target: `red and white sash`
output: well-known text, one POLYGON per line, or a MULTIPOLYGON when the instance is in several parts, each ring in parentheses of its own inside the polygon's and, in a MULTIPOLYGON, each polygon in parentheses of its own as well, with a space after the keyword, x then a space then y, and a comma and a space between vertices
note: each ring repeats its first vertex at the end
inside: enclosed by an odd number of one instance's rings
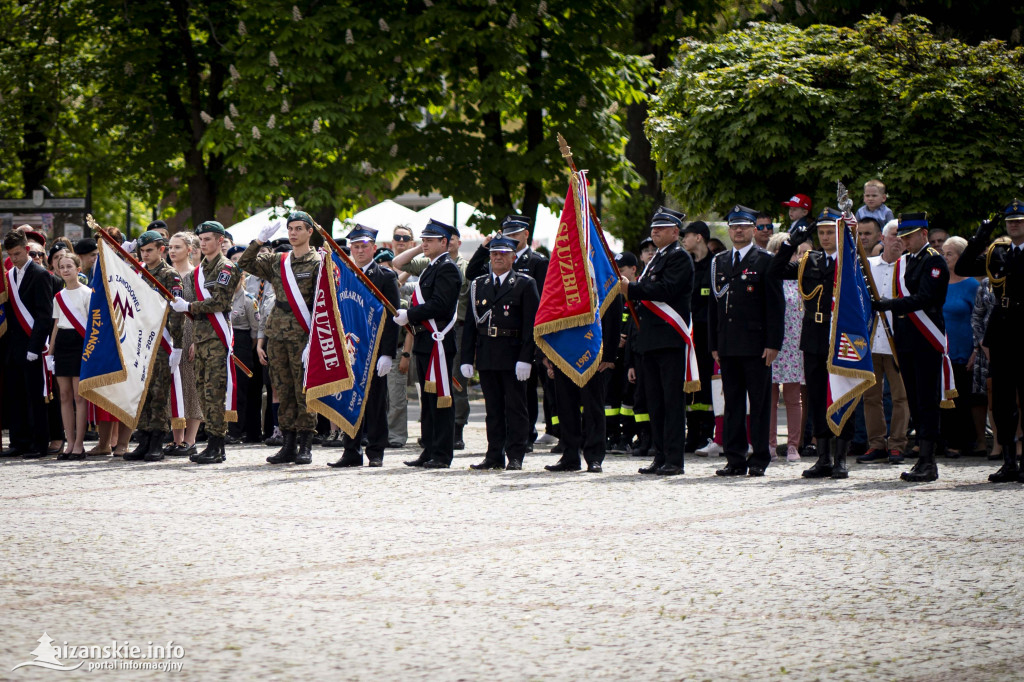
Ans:
MULTIPOLYGON (((918 330, 936 350, 942 354, 942 396, 940 400, 940 407, 951 409, 954 405, 952 401, 957 395, 951 362, 948 356, 948 344, 946 336, 921 309, 907 313, 918 330)), ((894 276, 897 292, 899 298, 907 297, 911 295, 905 280, 907 255, 905 254, 896 262, 894 276)))
MULTIPOLYGON (((8 299, 14 312, 15 317, 26 336, 30 336, 35 323, 34 318, 21 299, 19 289, 21 282, 14 283, 12 276, 12 271, 7 271, 7 288, 9 295, 8 299)), ((42 361, 43 383, 43 396, 48 401, 52 394, 52 377, 44 361, 42 361)), ((49 340, 44 341, 43 356, 49 351, 49 340)))
POLYGON ((690 393, 700 390, 700 380, 695 347, 692 338, 692 326, 690 322, 685 320, 670 306, 663 302, 646 300, 640 302, 648 309, 672 327, 683 339, 687 349, 687 358, 684 391, 690 393))
MULTIPOLYGON (((170 397, 171 405, 171 429, 183 429, 186 425, 181 376, 179 363, 171 373, 171 393, 170 397)), ((162 336, 160 347, 170 356, 174 349, 173 344, 173 340, 165 326, 162 336)))
POLYGON ((291 264, 292 252, 281 254, 280 268, 281 280, 288 302, 296 319, 307 335, 310 331, 311 313, 299 290, 291 264))
MULTIPOLYGON (((437 408, 447 408, 452 406, 451 387, 451 379, 447 371, 447 364, 443 342, 444 338, 455 325, 457 318, 457 313, 442 330, 434 319, 426 320, 423 324, 431 334, 433 341, 424 388, 427 393, 437 393, 437 408)), ((423 304, 425 300, 418 281, 415 286, 411 302, 411 307, 423 304)))
MULTIPOLYGON (((237 421, 236 375, 233 360, 233 329, 223 311, 218 311, 213 313, 207 313, 208 318, 212 325, 218 337, 227 350, 226 360, 227 364, 227 383, 225 395, 225 421, 237 421)), ((203 301, 211 298, 204 287, 205 281, 202 266, 194 268, 193 275, 195 292, 198 301, 203 301)))
POLYGON ((85 315, 79 315, 78 311, 74 310, 64 298, 65 289, 56 293, 55 298, 61 311, 72 326, 84 340, 86 336, 86 324, 87 320, 85 315))

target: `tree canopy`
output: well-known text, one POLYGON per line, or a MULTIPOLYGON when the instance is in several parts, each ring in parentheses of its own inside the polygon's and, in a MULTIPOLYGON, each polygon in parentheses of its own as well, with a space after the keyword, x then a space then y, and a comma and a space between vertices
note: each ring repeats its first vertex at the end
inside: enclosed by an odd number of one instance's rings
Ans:
POLYGON ((937 225, 961 229, 994 211, 1022 189, 1024 132, 1020 125, 1020 102, 1024 100, 1024 51, 994 40, 973 45, 935 38, 926 19, 909 16, 894 24, 875 14, 849 28, 815 24, 804 29, 789 25, 757 22, 708 42, 684 41, 652 105, 647 130, 667 188, 691 211, 726 210, 736 202, 778 213, 780 201, 799 191, 813 196, 817 207, 835 202, 835 181, 842 180, 852 187, 874 177, 886 182, 893 210, 927 210, 937 225))

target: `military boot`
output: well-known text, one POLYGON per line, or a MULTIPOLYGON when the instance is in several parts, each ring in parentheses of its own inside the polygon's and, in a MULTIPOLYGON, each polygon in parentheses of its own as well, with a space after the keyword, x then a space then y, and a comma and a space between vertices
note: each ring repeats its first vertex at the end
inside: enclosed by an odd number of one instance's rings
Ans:
POLYGON ((214 464, 224 462, 224 436, 215 436, 211 434, 208 436, 207 445, 203 452, 196 456, 193 461, 198 464, 214 464))
POLYGON ((830 451, 831 439, 820 439, 817 448, 819 453, 818 458, 814 465, 810 468, 802 472, 802 476, 806 478, 822 478, 831 476, 833 468, 830 451))
POLYGON ((149 446, 144 456, 144 461, 151 462, 160 461, 164 459, 164 454, 162 444, 165 433, 161 431, 150 432, 149 446))
POLYGON ((1015 442, 1002 443, 1004 465, 994 473, 989 475, 988 480, 993 483, 1016 482, 1019 480, 1020 473, 1015 452, 1016 451, 1015 442))
POLYGON ((122 456, 125 461, 141 461, 145 458, 146 454, 149 450, 152 433, 145 431, 138 431, 138 444, 131 452, 127 452, 122 456))
POLYGON ((299 465, 310 464, 312 461, 312 447, 314 432, 308 431, 304 431, 298 434, 298 451, 293 463, 299 465))
POLYGON ((920 445, 920 454, 917 463, 912 467, 911 471, 901 473, 901 479, 908 482, 930 482, 938 479, 937 465, 935 461, 935 451, 936 445, 934 441, 921 440, 920 445))
POLYGON ((834 460, 831 475, 832 479, 844 479, 848 478, 848 472, 846 460, 851 441, 842 438, 833 439, 834 451, 834 460))
POLYGON ((282 448, 275 454, 266 458, 267 463, 276 464, 290 463, 294 462, 297 455, 296 444, 296 432, 291 430, 282 432, 282 448))

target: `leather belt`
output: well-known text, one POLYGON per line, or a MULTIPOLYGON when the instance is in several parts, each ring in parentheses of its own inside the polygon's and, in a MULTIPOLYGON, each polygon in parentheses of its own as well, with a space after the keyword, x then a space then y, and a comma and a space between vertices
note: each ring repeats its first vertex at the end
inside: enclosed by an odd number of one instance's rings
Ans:
POLYGON ((1005 309, 1014 308, 1024 305, 1024 300, 1015 300, 1008 296, 1002 296, 999 303, 1000 307, 1005 309))
POLYGON ((478 327, 479 330, 487 336, 492 338, 503 337, 519 337, 519 329, 510 329, 488 326, 486 327, 478 327))

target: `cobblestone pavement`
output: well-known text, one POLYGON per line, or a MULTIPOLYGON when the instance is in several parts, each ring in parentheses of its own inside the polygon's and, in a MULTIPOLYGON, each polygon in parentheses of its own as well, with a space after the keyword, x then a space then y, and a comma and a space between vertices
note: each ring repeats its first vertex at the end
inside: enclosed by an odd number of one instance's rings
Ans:
POLYGON ((425 471, 402 466, 415 450, 388 451, 383 469, 333 470, 323 465, 340 451, 316 449, 313 466, 269 466, 267 447, 231 447, 226 464, 202 467, 177 458, 152 465, 93 458, 86 462, 0 460, 0 572, 0 679, 102 676, 159 678, 164 672, 57 672, 26 666, 44 630, 57 644, 174 643, 183 647, 181 679, 269 679, 820 679, 1019 680, 1024 664, 1024 485, 988 485, 991 462, 971 459, 941 462, 941 480, 924 486, 900 483, 896 467, 854 465, 848 481, 806 481, 799 474, 809 463, 772 465, 764 479, 719 479, 713 472, 725 460, 687 459, 685 476, 660 480, 635 474, 640 460, 610 455, 603 475, 543 472, 557 457, 541 450, 527 458, 523 472, 473 472, 466 468, 484 448, 483 425, 474 420, 451 471, 425 471))

